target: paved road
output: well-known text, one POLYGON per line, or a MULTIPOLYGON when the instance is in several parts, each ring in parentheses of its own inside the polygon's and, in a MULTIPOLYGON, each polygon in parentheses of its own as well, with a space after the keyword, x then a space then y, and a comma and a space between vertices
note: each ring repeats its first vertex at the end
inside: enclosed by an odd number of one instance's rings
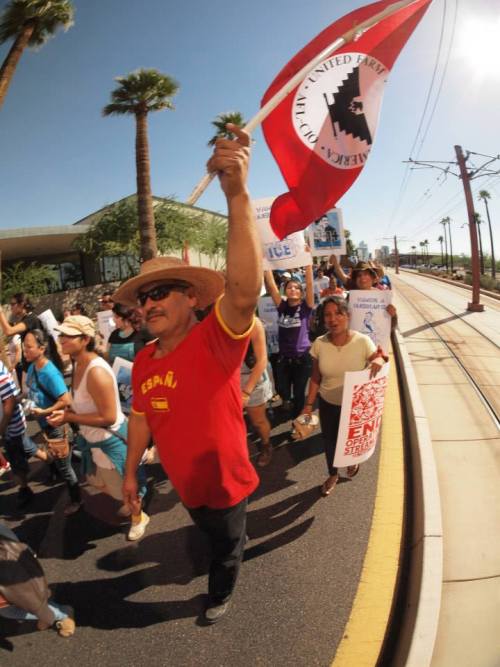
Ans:
MULTIPOLYGON (((36 502, 26 517, 15 513, 15 492, 5 480, 0 483, 0 514, 19 536, 37 549, 56 599, 76 608, 77 633, 69 640, 60 639, 53 631, 35 632, 33 625, 0 620, 0 663, 22 667, 47 661, 88 666, 136 664, 199 667, 264 665, 325 666, 330 664, 348 618, 366 548, 376 483, 378 454, 365 464, 355 480, 343 480, 329 499, 319 498, 318 487, 326 473, 319 434, 302 443, 285 444, 277 450, 270 466, 259 472, 262 481, 249 506, 248 523, 249 544, 230 613, 220 624, 206 628, 200 619, 206 592, 207 559, 204 538, 193 525, 158 465, 149 467, 155 491, 148 509, 152 518, 146 537, 138 545, 125 542, 126 528, 109 524, 114 508, 101 496, 87 495, 87 510, 66 520, 61 513, 66 500, 63 486, 46 486, 40 481, 47 469, 34 463, 36 502)), ((281 444, 289 424, 283 423, 273 430, 274 446, 281 444)))

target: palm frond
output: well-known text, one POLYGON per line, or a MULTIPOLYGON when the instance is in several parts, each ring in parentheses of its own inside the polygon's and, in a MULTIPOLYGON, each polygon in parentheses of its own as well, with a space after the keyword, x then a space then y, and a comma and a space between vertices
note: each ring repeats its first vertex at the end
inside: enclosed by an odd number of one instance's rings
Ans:
POLYGON ((231 111, 229 112, 221 113, 211 122, 217 131, 215 135, 210 139, 207 145, 210 146, 214 146, 218 138, 226 138, 233 139, 235 134, 228 132, 226 125, 229 123, 242 127, 246 126, 246 122, 244 119, 242 114, 238 111, 231 111))
POLYGON ((149 112, 174 108, 171 98, 178 92, 179 86, 174 79, 153 69, 139 69, 126 76, 121 76, 114 78, 118 85, 111 93, 111 103, 105 106, 103 110, 103 115, 134 113, 141 111, 149 112))
POLYGON ((66 31, 73 25, 74 8, 70 0, 11 0, 4 9, 0 18, 0 43, 16 38, 29 25, 33 25, 34 29, 29 42, 29 47, 40 47, 60 28, 66 31))

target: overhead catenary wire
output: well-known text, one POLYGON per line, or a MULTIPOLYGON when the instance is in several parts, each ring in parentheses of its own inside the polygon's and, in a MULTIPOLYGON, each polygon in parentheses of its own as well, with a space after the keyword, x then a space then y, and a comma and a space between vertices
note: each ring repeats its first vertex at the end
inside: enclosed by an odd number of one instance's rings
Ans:
POLYGON ((452 48, 454 41, 458 12, 459 0, 455 0, 455 9, 451 32, 451 34, 444 66, 442 72, 441 78, 438 89, 431 112, 430 113, 425 130, 421 139, 420 145, 415 158, 417 160, 424 143, 434 116, 435 111, 441 94, 449 63, 452 48))
MULTIPOLYGON (((424 121, 431 98, 434 85, 441 56, 446 21, 447 9, 447 0, 443 0, 443 13, 437 51, 430 84, 428 89, 424 106, 416 133, 409 153, 410 157, 413 155, 424 121)), ((401 206, 411 175, 410 167, 407 163, 403 176, 399 191, 397 197, 395 206, 389 220, 385 233, 388 233, 392 226, 401 206)))

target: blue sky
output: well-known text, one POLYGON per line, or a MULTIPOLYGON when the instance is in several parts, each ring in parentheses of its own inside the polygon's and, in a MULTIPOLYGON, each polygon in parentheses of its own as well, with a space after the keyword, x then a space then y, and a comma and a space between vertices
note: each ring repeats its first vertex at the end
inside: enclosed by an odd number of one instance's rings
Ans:
MULTIPOLYGON (((114 77, 126 74, 140 67, 155 68, 175 78, 181 84, 174 110, 149 115, 153 193, 185 200, 203 174, 209 151, 205 144, 212 134, 211 121, 218 113, 238 109, 248 119, 257 112, 262 94, 285 63, 316 34, 337 18, 363 4, 357 0, 315 1, 283 0, 243 2, 188 0, 173 2, 153 0, 75 0, 75 25, 66 33, 59 33, 38 52, 24 52, 0 115, 0 229, 70 224, 98 209, 135 191, 134 118, 100 116, 114 86, 114 77)), ((339 202, 355 242, 366 241, 371 249, 390 242, 381 239, 398 234, 402 251, 428 238, 435 253, 439 250, 440 218, 451 216, 454 251, 469 252, 465 205, 460 179, 431 170, 415 170, 402 188, 406 165, 421 120, 437 54, 445 0, 435 0, 394 66, 387 84, 374 148, 363 173, 339 202)), ((494 156, 500 152, 498 113, 500 106, 500 12, 498 0, 460 1, 447 71, 423 145, 412 152, 423 160, 454 160, 454 144, 477 153, 494 156)), ((278 195, 287 188, 262 136, 257 129, 249 186, 254 198, 278 195)), ((456 0, 446 0, 443 46, 430 103, 421 130, 425 130, 436 95, 450 41, 456 0)), ((490 212, 497 231, 500 218, 500 178, 475 180, 473 190, 484 188, 491 193, 490 212)), ((197 203, 202 207, 225 212, 224 198, 215 182, 197 203)), ((487 225, 483 227, 483 247, 489 252, 487 225)), ((0 46, 0 59, 4 58, 10 45, 0 46)), ((497 259, 500 255, 500 232, 496 233, 497 259)), ((474 156, 477 167, 485 160, 474 156)), ((482 202, 476 208, 485 216, 482 202)))

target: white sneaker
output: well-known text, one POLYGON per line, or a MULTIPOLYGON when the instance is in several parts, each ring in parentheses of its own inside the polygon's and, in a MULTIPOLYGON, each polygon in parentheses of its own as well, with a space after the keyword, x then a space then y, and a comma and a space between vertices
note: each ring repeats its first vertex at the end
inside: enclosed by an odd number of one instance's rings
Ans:
POLYGON ((12 471, 11 470, 11 466, 8 460, 4 466, 0 466, 0 477, 1 477, 8 472, 12 471))
POLYGON ((141 514, 141 520, 137 523, 132 523, 128 533, 127 538, 130 541, 136 541, 140 539, 144 534, 147 526, 150 521, 150 517, 143 511, 141 514))

